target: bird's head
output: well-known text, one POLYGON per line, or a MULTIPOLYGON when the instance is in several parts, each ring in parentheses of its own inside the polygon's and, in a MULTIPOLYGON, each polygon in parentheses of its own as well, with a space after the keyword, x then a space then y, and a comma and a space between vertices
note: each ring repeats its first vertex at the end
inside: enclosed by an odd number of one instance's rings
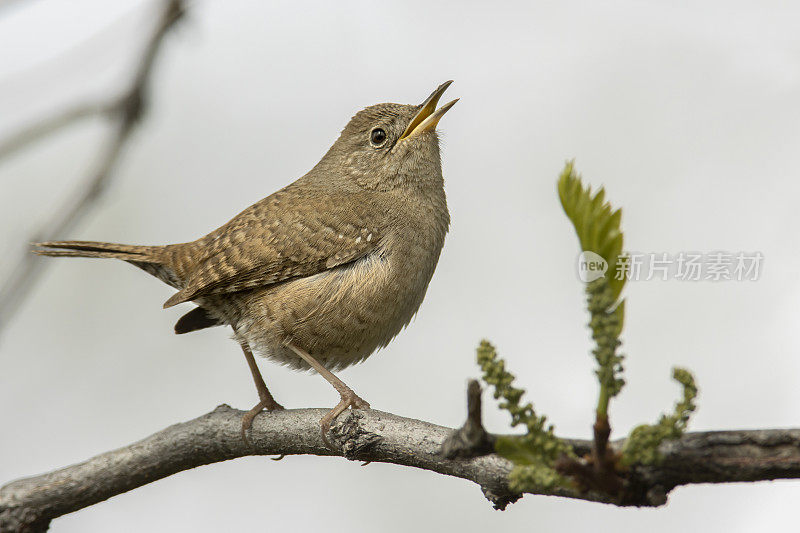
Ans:
POLYGON ((454 100, 437 109, 437 105, 442 95, 452 81, 441 84, 421 105, 409 105, 386 103, 370 106, 357 113, 349 122, 323 161, 342 170, 345 177, 353 180, 364 188, 386 190, 405 186, 441 183, 441 165, 436 127, 440 119, 458 100, 454 100))

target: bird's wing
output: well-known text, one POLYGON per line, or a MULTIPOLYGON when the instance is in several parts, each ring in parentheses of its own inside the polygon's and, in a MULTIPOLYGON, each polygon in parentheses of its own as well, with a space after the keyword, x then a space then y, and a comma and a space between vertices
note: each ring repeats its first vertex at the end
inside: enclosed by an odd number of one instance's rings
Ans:
POLYGON ((165 308, 211 294, 230 293, 269 285, 293 278, 309 276, 361 258, 375 249, 380 238, 379 231, 375 224, 376 207, 369 204, 370 197, 356 193, 322 196, 313 192, 300 192, 287 188, 253 205, 225 225, 198 241, 178 246, 174 257, 177 262, 183 262, 181 256, 190 256, 198 263, 186 271, 184 287, 163 304, 165 308))

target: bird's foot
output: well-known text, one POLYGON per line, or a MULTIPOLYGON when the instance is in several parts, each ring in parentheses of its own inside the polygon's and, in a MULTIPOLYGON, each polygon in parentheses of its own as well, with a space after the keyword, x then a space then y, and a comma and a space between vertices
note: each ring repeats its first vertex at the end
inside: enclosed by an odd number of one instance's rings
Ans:
POLYGON ((253 422, 256 416, 264 410, 271 411, 280 410, 284 410, 284 407, 279 404, 271 396, 268 398, 262 398, 260 402, 244 415, 242 419, 241 435, 244 442, 251 447, 252 445, 247 435, 247 431, 251 428, 253 422))
POLYGON ((346 389, 341 395, 341 402, 320 420, 321 432, 323 441, 328 448, 336 451, 336 449, 330 442, 326 436, 329 431, 332 424, 340 414, 348 408, 359 409, 370 409, 370 404, 358 396, 351 389, 346 389))

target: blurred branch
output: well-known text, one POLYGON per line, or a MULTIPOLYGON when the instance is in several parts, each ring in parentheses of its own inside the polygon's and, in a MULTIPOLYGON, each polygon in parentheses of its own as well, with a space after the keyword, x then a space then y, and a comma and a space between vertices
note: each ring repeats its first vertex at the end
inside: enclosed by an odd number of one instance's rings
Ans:
MULTIPOLYGON (((75 226, 98 200, 108 184, 123 147, 132 131, 144 114, 148 84, 154 61, 164 37, 185 12, 182 0, 165 0, 155 28, 146 45, 138 63, 128 90, 120 97, 109 103, 79 106, 25 128, 0 144, 0 157, 4 157, 30 143, 81 119, 96 115, 107 116, 114 124, 110 140, 102 153, 97 168, 80 184, 72 195, 39 230, 29 237, 29 242, 62 238, 75 226)), ((40 258, 29 253, 26 247, 7 279, 0 288, 0 332, 9 321, 39 277, 43 268, 40 258)))
POLYGON ((76 106, 40 121, 24 127, 0 142, 0 159, 8 156, 30 144, 75 122, 98 115, 112 115, 117 107, 113 104, 85 104, 76 106))
MULTIPOLYGON (((418 468, 473 481, 481 487, 486 497, 500 510, 521 496, 508 490, 507 476, 514 464, 494 454, 468 459, 448 459, 441 453, 441 446, 453 430, 430 423, 372 410, 346 412, 331 430, 330 439, 338 451, 326 447, 320 435, 319 420, 328 411, 324 409, 301 409, 263 413, 256 418, 250 436, 252 447, 245 445, 240 433, 243 412, 223 405, 206 415, 165 429, 141 441, 56 471, 12 482, 0 488, 0 531, 45 531, 51 520, 176 473, 203 465, 251 455, 296 455, 341 456, 351 460, 389 463, 418 468)), ((678 440, 664 442, 661 449, 665 460, 657 466, 637 467, 631 470, 625 500, 613 500, 602 494, 559 489, 554 495, 618 505, 655 506, 663 505, 670 490, 684 484, 752 481, 800 477, 800 429, 766 430, 687 433, 678 440)), ((570 440, 577 453, 588 453, 592 448, 591 440, 570 440)), ((625 442, 615 440, 611 446, 619 450, 625 442)))
POLYGON ((21 3, 21 0, 0 0, 0 11, 1 11, 7 8, 11 8, 16 6, 16 5, 21 3))

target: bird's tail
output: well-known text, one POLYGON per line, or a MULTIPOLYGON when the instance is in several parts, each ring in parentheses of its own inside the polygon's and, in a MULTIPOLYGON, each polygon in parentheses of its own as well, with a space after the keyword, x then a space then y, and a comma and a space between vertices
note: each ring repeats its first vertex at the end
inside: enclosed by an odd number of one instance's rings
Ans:
POLYGON ((56 257, 110 258, 143 263, 159 263, 158 252, 164 247, 158 246, 149 246, 129 245, 103 242, 83 241, 51 241, 47 242, 34 243, 35 248, 33 252, 40 255, 56 257))

